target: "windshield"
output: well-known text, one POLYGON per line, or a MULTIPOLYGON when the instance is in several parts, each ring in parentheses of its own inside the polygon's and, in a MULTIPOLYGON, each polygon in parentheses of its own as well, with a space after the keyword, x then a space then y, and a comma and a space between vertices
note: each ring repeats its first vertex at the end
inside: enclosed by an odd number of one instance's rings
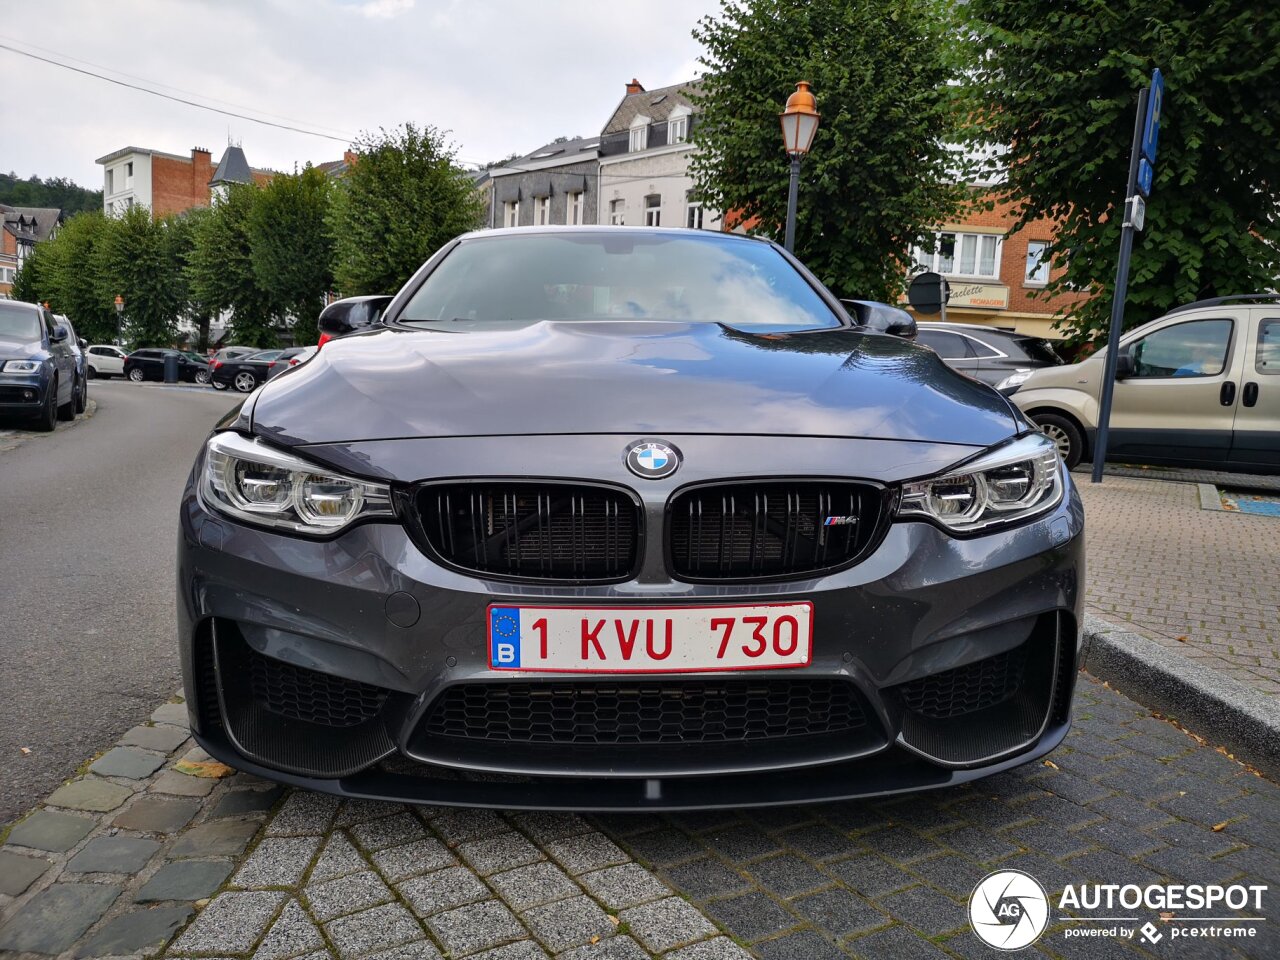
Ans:
POLYGON ((397 319, 401 322, 433 324, 451 329, 495 325, 523 325, 543 320, 578 321, 649 319, 688 322, 716 322, 755 332, 838 327, 841 322, 817 293, 776 250, 765 244, 721 237, 637 232, 617 232, 514 235, 468 239, 451 252, 426 280, 397 319))
POLYGON ((28 342, 40 339, 39 317, 37 312, 30 307, 13 304, 0 303, 0 338, 28 342))

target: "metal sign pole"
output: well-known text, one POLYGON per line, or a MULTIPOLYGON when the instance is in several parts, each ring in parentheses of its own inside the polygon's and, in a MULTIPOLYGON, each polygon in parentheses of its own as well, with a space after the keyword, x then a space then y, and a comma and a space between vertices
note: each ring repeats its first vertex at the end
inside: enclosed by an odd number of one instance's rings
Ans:
POLYGON ((939 274, 938 287, 938 298, 940 306, 940 322, 944 323, 948 320, 946 311, 949 294, 946 278, 939 274))
POLYGON ((1092 483, 1101 483, 1107 448, 1109 424, 1115 381, 1115 375, 1123 318, 1134 229, 1132 218, 1132 199, 1136 194, 1138 171, 1149 90, 1145 88, 1140 92, 1137 108, 1128 178, 1124 202, 1124 218, 1121 235, 1121 243, 1110 322, 1108 346, 1105 361, 1097 432, 1093 461, 1092 483))

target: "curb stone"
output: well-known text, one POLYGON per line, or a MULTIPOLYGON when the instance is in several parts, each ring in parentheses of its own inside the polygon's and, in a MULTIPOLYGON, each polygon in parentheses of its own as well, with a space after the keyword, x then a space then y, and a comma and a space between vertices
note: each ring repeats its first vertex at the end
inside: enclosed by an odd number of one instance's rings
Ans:
POLYGON ((1273 698, 1161 645, 1093 615, 1086 615, 1081 668, 1146 706, 1170 716, 1194 732, 1231 750, 1238 759, 1251 764, 1272 778, 1280 777, 1280 704, 1273 698))

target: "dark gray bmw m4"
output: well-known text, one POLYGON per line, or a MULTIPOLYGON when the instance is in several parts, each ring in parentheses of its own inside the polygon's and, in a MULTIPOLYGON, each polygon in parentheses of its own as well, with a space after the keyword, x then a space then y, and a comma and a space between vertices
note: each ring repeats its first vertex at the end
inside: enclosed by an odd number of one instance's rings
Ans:
POLYGON ((476 232, 445 245, 393 298, 338 301, 321 320, 353 332, 259 389, 217 426, 197 459, 182 501, 178 567, 179 641, 193 732, 209 754, 254 774, 337 794, 447 805, 614 810, 779 804, 887 794, 964 783, 1044 756, 1066 736, 1077 668, 1084 571, 1083 506, 1052 444, 994 389, 948 369, 932 351, 875 329, 894 308, 859 302, 851 313, 792 256, 768 241, 684 230, 571 227, 476 232))

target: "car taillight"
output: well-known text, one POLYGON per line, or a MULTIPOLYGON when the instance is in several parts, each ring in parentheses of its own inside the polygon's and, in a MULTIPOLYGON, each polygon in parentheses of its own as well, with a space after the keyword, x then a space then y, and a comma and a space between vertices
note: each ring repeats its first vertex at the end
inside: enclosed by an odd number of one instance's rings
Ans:
POLYGON ((277 361, 271 361, 269 362, 268 363, 268 369, 270 369, 274 367, 277 363, 277 361))
POLYGON ((211 364, 211 369, 216 369, 220 368, 224 363, 220 360, 214 359, 211 364))
POLYGON ((297 365, 300 361, 296 358, 289 358, 289 366, 291 367, 297 365))

